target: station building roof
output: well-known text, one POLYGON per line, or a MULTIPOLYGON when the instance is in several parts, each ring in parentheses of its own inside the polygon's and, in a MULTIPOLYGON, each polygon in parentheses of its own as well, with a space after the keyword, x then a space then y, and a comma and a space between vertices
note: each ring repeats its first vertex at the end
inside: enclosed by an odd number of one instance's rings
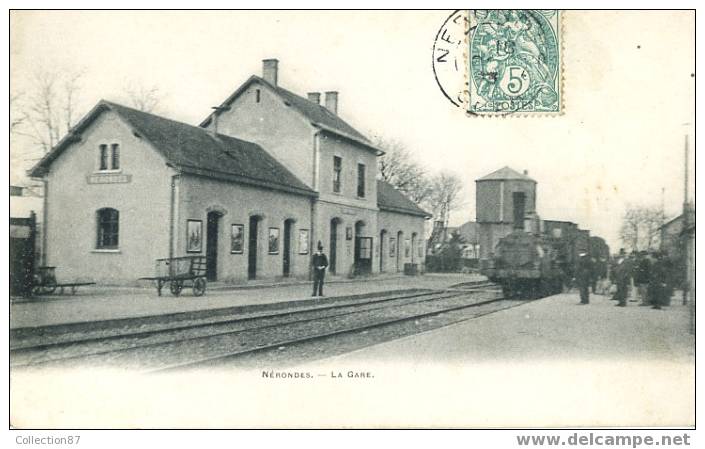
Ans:
POLYGON ((421 216, 427 218, 431 217, 431 214, 425 211, 390 184, 381 180, 377 180, 377 202, 380 210, 407 214, 412 215, 421 216))
POLYGON ((536 183, 536 181, 528 176, 528 174, 524 173, 520 173, 513 169, 507 166, 506 166, 498 170, 476 180, 476 182, 485 181, 517 180, 529 181, 536 183))
MULTIPOLYGON (((282 99, 286 105, 299 113, 314 126, 324 131, 354 142, 380 155, 385 153, 366 137, 338 115, 332 112, 322 105, 309 100, 277 85, 273 84, 258 76, 253 75, 239 87, 222 103, 220 107, 226 107, 230 105, 254 82, 260 83, 282 99)), ((201 122, 200 126, 205 128, 219 111, 214 111, 201 122)))
POLYGON ((317 196, 316 192, 312 190, 257 144, 220 134, 215 134, 205 129, 169 119, 110 102, 101 100, 65 138, 34 167, 30 171, 30 176, 39 177, 47 172, 52 162, 99 116, 106 111, 113 111, 127 123, 138 137, 146 140, 165 158, 170 165, 183 172, 206 177, 224 180, 309 196, 317 196))

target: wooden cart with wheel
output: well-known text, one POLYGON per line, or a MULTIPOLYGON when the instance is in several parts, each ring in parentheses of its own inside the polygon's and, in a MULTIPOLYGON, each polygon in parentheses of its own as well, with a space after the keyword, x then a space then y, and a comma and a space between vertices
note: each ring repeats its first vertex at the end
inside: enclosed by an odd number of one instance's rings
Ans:
POLYGON ((64 294, 64 289, 70 289, 72 295, 76 293, 78 287, 92 285, 96 284, 93 282, 81 282, 59 283, 58 284, 55 272, 56 267, 52 266, 39 266, 33 278, 33 286, 31 291, 33 295, 49 295, 55 292, 58 287, 60 294, 64 294))
POLYGON ((56 267, 52 266, 38 266, 35 275, 34 273, 32 293, 35 295, 46 294, 51 294, 57 289, 57 282, 55 272, 56 267))
POLYGON ((194 296, 202 296, 205 292, 207 283, 206 280, 206 260, 204 256, 187 256, 173 258, 157 259, 155 266, 155 276, 151 277, 144 277, 139 279, 154 281, 156 285, 158 296, 161 296, 162 289, 168 282, 172 295, 179 296, 185 287, 191 287, 193 292, 194 296))

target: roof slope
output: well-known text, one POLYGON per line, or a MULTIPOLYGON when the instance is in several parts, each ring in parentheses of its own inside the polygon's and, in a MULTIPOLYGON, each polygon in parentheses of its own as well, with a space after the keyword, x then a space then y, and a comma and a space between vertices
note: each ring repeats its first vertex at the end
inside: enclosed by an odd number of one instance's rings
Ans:
POLYGON ((521 180, 537 182, 525 174, 520 173, 507 166, 502 168, 483 177, 478 179, 477 181, 500 180, 521 180))
POLYGON ((377 199, 378 207, 382 210, 426 217, 430 217, 432 215, 422 209, 416 204, 396 189, 390 184, 381 180, 377 180, 377 199))
MULTIPOLYGON (((352 140, 380 153, 384 152, 375 146, 361 133, 337 115, 333 113, 323 106, 307 99, 283 88, 272 84, 258 76, 253 75, 245 82, 222 103, 221 106, 228 106, 253 82, 258 82, 272 90, 277 95, 289 106, 296 110, 315 126, 338 135, 352 140)), ((219 113, 214 110, 206 119, 201 122, 200 126, 204 127, 209 124, 214 114, 219 113)))
POLYGON ((363 141, 369 143, 368 139, 336 114, 334 114, 325 107, 278 86, 272 86, 281 96, 313 123, 321 124, 333 130, 347 134, 363 141))
MULTIPOLYGON (((219 134, 215 135, 205 129, 165 118, 106 101, 102 101, 71 133, 76 135, 105 110, 112 110, 125 120, 139 136, 149 141, 168 162, 182 171, 208 177, 227 180, 306 195, 315 196, 314 192, 257 144, 219 134)), ((63 140, 29 172, 34 176, 38 175, 47 170, 50 164, 72 139, 63 140)))

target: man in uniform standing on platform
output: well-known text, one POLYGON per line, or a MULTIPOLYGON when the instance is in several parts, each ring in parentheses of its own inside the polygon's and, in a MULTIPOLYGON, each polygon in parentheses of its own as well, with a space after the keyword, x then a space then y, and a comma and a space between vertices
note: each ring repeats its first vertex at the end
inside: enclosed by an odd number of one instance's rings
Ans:
POLYGON ((319 240, 316 253, 315 252, 312 259, 313 271, 313 291, 312 296, 323 296, 323 287, 326 267, 328 267, 328 260, 326 256, 323 252, 323 245, 319 240))

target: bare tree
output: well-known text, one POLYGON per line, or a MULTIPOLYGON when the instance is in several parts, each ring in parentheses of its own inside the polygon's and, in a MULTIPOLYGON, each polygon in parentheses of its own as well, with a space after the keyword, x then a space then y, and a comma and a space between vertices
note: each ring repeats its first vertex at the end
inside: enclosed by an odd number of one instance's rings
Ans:
POLYGON ((462 190, 462 180, 456 175, 452 173, 444 171, 433 177, 431 184, 431 192, 429 198, 429 204, 434 214, 435 219, 443 223, 445 229, 448 225, 450 213, 458 208, 460 204, 460 194, 462 190))
POLYGON ((378 159, 379 163, 379 174, 382 180, 387 182, 403 193, 416 203, 422 203, 429 198, 431 191, 431 187, 430 182, 426 173, 417 162, 415 162, 410 154, 406 149, 403 144, 395 140, 385 140, 380 138, 375 141, 376 146, 384 150, 385 154, 378 159))
POLYGON ((21 105, 24 94, 21 92, 11 92, 9 100, 10 106, 10 133, 14 134, 18 132, 23 124, 26 120, 26 116, 21 105))
POLYGON ((159 89, 156 85, 151 86, 147 86, 134 82, 129 82, 126 92, 130 105, 136 109, 146 112, 154 112, 159 106, 163 98, 163 96, 159 89))
POLYGON ((64 95, 63 108, 64 114, 63 118, 66 132, 72 128, 76 117, 77 97, 80 90, 80 81, 83 75, 83 72, 68 72, 62 82, 61 89, 64 95))
POLYGON ((44 154, 52 149, 58 142, 72 127, 77 116, 77 107, 82 71, 57 71, 39 70, 34 74, 28 94, 23 102, 21 115, 22 119, 16 126, 16 133, 28 137, 33 145, 38 145, 44 154))
POLYGON ((622 226, 620 230, 620 237, 625 247, 632 251, 649 250, 653 250, 657 249, 660 243, 660 227, 665 221, 663 211, 657 207, 645 207, 641 206, 635 207, 629 206, 626 211, 623 218, 622 226))

